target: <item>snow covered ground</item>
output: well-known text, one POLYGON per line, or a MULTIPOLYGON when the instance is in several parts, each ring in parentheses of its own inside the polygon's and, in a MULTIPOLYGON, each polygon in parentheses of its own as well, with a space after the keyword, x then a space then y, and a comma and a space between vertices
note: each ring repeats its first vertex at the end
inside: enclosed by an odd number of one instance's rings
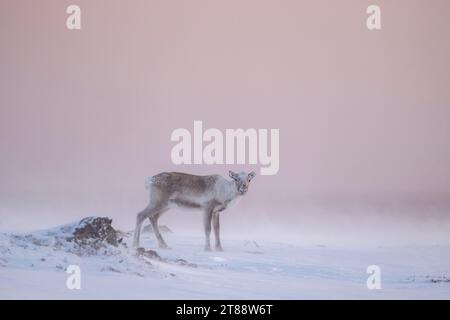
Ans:
MULTIPOLYGON (((450 246, 354 247, 322 245, 303 245, 284 243, 270 240, 236 239, 223 238, 224 252, 203 252, 203 236, 187 236, 169 233, 164 235, 172 250, 159 250, 152 234, 144 234, 141 245, 146 249, 156 250, 162 259, 151 259, 136 256, 136 251, 129 246, 109 247, 98 254, 81 254, 74 249, 73 244, 61 240, 61 235, 74 229, 70 224, 63 227, 20 235, 0 234, 0 298, 5 299, 205 299, 450 299, 450 246), (381 269, 382 290, 368 290, 366 284, 368 276, 366 270, 369 265, 378 265, 381 269), (65 271, 68 265, 78 265, 81 269, 81 290, 69 290, 66 286, 66 281, 69 276, 65 271)), ((131 239, 127 237, 124 242, 129 243, 131 239)))

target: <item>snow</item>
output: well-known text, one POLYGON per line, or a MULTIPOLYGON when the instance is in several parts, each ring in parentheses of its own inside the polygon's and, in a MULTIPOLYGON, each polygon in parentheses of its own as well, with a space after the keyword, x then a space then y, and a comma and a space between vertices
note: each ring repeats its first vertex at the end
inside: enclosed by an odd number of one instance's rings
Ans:
POLYGON ((64 240, 80 224, 72 223, 60 227, 24 234, 0 234, 0 299, 7 299, 319 299, 450 299, 450 246, 355 246, 309 245, 295 244, 268 239, 222 238, 224 252, 203 252, 204 236, 189 236, 169 233, 164 235, 172 249, 158 250, 153 234, 143 234, 141 245, 147 250, 156 250, 162 260, 136 256, 136 251, 131 246, 131 236, 124 239, 127 246, 109 247, 94 254, 74 250, 74 244, 64 240), (378 265, 381 269, 382 290, 368 290, 366 284, 368 276, 366 270, 369 265, 378 265), (65 271, 69 265, 79 265, 81 269, 81 290, 69 290, 66 286, 66 281, 69 276, 65 271))

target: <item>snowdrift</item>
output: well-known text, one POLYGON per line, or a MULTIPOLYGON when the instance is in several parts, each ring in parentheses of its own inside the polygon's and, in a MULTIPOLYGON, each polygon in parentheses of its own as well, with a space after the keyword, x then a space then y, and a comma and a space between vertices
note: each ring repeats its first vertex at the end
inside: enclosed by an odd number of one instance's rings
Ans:
POLYGON ((225 235, 223 240, 224 252, 203 252, 203 234, 196 237, 183 236, 170 232, 165 235, 172 246, 171 250, 159 250, 152 233, 143 233, 142 248, 131 248, 132 232, 123 232, 114 228, 111 218, 105 217, 88 217, 78 221, 50 229, 22 234, 0 233, 0 298, 43 299, 260 299, 379 299, 383 298, 450 299, 450 248, 446 246, 346 247, 319 244, 315 245, 298 245, 280 242, 275 239, 232 239, 225 235), (66 270, 71 264, 81 267, 82 283, 80 290, 69 290, 66 285, 67 275, 66 270), (366 283, 368 276, 366 268, 371 265, 377 265, 381 268, 382 290, 368 290, 366 283))

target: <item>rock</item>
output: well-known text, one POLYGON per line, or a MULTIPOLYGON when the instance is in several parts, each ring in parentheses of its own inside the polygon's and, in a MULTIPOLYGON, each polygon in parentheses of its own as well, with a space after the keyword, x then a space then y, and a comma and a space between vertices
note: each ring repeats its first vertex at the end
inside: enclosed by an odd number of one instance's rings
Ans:
POLYGON ((88 246, 92 249, 97 249, 105 247, 107 245, 111 245, 117 247, 121 241, 119 237, 118 232, 111 226, 112 220, 106 217, 89 217, 81 220, 79 224, 75 229, 73 233, 73 241, 83 248, 88 246))
POLYGON ((450 278, 444 275, 445 276, 440 276, 432 277, 430 280, 430 277, 427 277, 431 283, 439 283, 448 282, 446 283, 450 282, 450 278))
POLYGON ((103 272, 107 272, 122 273, 121 271, 117 269, 110 266, 106 266, 108 267, 104 267, 100 270, 103 272))
POLYGON ((136 249, 136 256, 140 257, 144 257, 152 259, 161 260, 163 260, 162 259, 156 251, 152 250, 145 250, 144 248, 140 247, 136 249))
POLYGON ((175 260, 175 263, 179 264, 179 265, 191 267, 195 268, 199 267, 196 264, 192 263, 191 263, 183 259, 179 258, 175 260))
MULTIPOLYGON (((73 253, 81 256, 94 254, 105 255, 115 254, 119 252, 119 246, 126 247, 125 243, 121 240, 120 234, 111 225, 112 219, 105 217, 87 217, 79 221, 56 227, 46 230, 29 234, 23 234, 11 235, 11 241, 15 243, 15 246, 32 250, 39 250, 39 247, 49 247, 54 251, 63 251, 73 253)), ((47 261, 42 256, 41 262, 47 261)))

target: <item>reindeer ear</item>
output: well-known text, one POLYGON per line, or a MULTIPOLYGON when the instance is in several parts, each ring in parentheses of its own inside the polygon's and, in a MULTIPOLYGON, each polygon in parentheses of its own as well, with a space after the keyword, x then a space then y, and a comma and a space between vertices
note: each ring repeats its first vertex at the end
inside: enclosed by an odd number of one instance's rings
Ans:
POLYGON ((229 176, 234 180, 236 180, 237 175, 232 171, 230 169, 229 174, 229 176))
POLYGON ((248 181, 251 181, 256 175, 257 174, 253 171, 247 175, 249 176, 247 177, 248 181))

